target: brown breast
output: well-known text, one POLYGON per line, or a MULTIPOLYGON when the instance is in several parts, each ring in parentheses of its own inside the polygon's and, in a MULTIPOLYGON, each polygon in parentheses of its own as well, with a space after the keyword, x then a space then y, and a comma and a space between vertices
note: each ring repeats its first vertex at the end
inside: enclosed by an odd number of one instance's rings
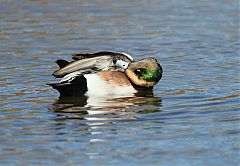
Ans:
POLYGON ((131 82, 129 80, 125 74, 121 72, 117 71, 101 71, 103 72, 99 72, 98 74, 103 80, 108 81, 112 84, 118 86, 132 86, 131 82))

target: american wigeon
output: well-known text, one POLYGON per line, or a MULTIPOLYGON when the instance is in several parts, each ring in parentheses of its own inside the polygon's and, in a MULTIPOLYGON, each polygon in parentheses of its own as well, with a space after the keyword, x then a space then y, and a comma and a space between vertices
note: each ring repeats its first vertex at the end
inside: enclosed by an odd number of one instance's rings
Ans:
POLYGON ((88 95, 107 95, 128 94, 132 94, 137 93, 140 91, 151 90, 154 85, 158 83, 162 76, 162 68, 155 58, 148 58, 137 61, 134 61, 132 57, 125 53, 121 53, 111 52, 103 51, 105 52, 85 53, 81 53, 73 55, 73 62, 68 62, 64 60, 58 60, 55 62, 59 65, 60 69, 54 72, 52 75, 58 78, 62 78, 59 83, 54 83, 48 84, 59 91, 62 96, 71 96, 87 94, 88 95))

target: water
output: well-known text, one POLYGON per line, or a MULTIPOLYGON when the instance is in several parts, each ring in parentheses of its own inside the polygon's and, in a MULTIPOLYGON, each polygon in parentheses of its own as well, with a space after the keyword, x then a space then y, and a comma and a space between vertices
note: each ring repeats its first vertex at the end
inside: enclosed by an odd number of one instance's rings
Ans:
POLYGON ((208 1, 170 0, 121 1, 69 1, 61 0, 43 1, 37 0, 33 1, 1 0, 0 5, 0 92, 0 165, 7 165, 178 165, 238 165, 240 161, 239 146, 239 91, 240 87, 239 72, 239 5, 237 1, 217 0, 208 1), (160 83, 154 87, 154 95, 113 99, 59 98, 58 92, 45 84, 54 81, 51 75, 57 66, 54 61, 61 58, 70 60, 70 55, 76 51, 108 50, 126 52, 138 59, 149 57, 156 57, 163 67, 164 74, 160 83))

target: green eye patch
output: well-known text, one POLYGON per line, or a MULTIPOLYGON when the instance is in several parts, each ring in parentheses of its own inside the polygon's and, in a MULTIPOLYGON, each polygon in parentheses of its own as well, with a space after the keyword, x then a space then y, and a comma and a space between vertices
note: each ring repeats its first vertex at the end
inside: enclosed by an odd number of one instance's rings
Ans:
POLYGON ((156 80, 157 79, 159 74, 158 70, 147 70, 146 73, 143 74, 142 79, 146 80, 147 81, 156 80))

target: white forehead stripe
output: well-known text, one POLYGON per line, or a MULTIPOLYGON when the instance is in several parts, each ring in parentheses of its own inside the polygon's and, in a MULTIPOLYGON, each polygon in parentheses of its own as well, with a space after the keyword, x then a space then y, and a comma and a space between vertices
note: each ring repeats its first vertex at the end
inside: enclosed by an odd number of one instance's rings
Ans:
POLYGON ((133 61, 133 57, 130 55, 126 53, 122 52, 123 56, 124 55, 132 61, 133 61))
POLYGON ((117 66, 123 69, 127 69, 129 64, 129 63, 126 62, 121 60, 117 60, 116 65, 117 66))

